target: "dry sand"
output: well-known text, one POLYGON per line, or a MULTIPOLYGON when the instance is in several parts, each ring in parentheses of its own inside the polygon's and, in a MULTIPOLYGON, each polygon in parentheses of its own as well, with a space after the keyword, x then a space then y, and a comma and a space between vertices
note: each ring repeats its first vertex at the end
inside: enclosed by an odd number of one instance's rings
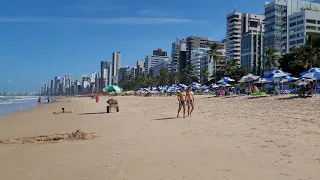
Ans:
POLYGON ((97 105, 93 99, 85 98, 73 99, 42 106, 36 109, 5 116, 0 118, 0 139, 4 142, 13 141, 25 137, 34 137, 38 135, 52 135, 60 133, 70 133, 80 129, 87 133, 96 133, 98 137, 88 140, 59 139, 54 143, 39 143, 32 141, 25 143, 0 143, 0 180, 56 180, 60 179, 73 180, 85 179, 92 180, 160 180, 181 179, 200 180, 299 180, 320 179, 320 95, 307 99, 292 98, 288 96, 282 96, 252 99, 246 97, 224 98, 208 98, 204 96, 196 96, 196 109, 193 116, 188 118, 176 118, 177 101, 175 97, 116 97, 120 105, 120 112, 105 113, 105 102, 108 97, 103 97, 97 105), (53 111, 59 111, 63 107, 67 110, 73 109, 73 113, 67 114, 52 114, 53 111))

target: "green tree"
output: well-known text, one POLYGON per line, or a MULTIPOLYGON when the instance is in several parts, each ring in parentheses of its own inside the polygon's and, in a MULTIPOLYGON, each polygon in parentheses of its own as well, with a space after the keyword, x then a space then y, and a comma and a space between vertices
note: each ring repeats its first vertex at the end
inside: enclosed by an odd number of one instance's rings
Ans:
POLYGON ((192 83, 193 82, 199 82, 199 81, 198 77, 195 76, 194 71, 194 66, 192 64, 188 64, 186 68, 182 70, 182 72, 180 78, 180 82, 185 84, 189 84, 188 85, 192 83))
MULTIPOLYGON (((279 66, 279 65, 278 61, 280 57, 277 53, 277 49, 276 49, 273 47, 269 47, 264 50, 265 60, 264 65, 268 67, 268 71, 270 72, 272 67, 278 68, 279 66)), ((263 69, 265 69, 264 67, 263 69)))
MULTIPOLYGON (((202 71, 202 75, 200 76, 204 77, 202 78, 206 80, 205 81, 208 81, 209 74, 210 74, 208 70, 208 68, 204 68, 202 71)), ((203 82, 205 83, 207 82, 203 82)))
POLYGON ((164 86, 170 84, 170 73, 168 69, 161 69, 159 73, 157 84, 157 86, 164 86))
POLYGON ((220 62, 220 58, 221 52, 219 50, 219 44, 215 43, 211 43, 210 45, 210 49, 208 53, 211 61, 214 61, 215 70, 214 74, 215 82, 217 79, 217 64, 221 63, 220 62))

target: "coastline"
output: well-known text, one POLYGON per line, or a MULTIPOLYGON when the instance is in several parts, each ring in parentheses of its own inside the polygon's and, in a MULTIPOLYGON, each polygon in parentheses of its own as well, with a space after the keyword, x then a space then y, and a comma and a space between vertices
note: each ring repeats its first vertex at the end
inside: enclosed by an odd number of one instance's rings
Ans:
POLYGON ((105 107, 108 96, 101 96, 100 103, 95 103, 95 99, 85 98, 64 98, 55 103, 42 106, 35 109, 16 113, 0 118, 0 141, 11 139, 13 143, 16 138, 75 132, 78 128, 87 133, 96 133, 98 137, 88 140, 60 140, 54 143, 48 142, 0 144, 0 176, 4 179, 45 179, 49 180, 62 179, 112 179, 116 180, 131 179, 213 179, 228 179, 232 180, 241 179, 251 180, 262 179, 266 180, 319 179, 320 159, 319 150, 320 127, 319 123, 320 99, 319 95, 306 99, 286 95, 261 98, 237 97, 232 98, 204 96, 196 96, 195 103, 196 108, 192 117, 184 118, 175 118, 178 105, 176 97, 155 97, 115 96, 119 103, 120 111, 107 114, 105 107), (55 111, 60 111, 62 107, 68 110, 73 110, 72 114, 51 114, 55 111))
MULTIPOLYGON (((38 96, 28 96, 30 97, 34 97, 29 100, 26 100, 21 102, 11 103, 13 102, 4 103, 0 104, 0 117, 5 116, 16 113, 17 112, 21 112, 30 110, 35 109, 39 107, 39 105, 37 101, 38 96)), ((51 98, 50 104, 52 103, 56 103, 60 98, 61 97, 56 97, 52 98, 51 96, 52 100, 51 98)), ((43 105, 47 105, 48 103, 43 100, 42 101, 41 106, 43 105)))

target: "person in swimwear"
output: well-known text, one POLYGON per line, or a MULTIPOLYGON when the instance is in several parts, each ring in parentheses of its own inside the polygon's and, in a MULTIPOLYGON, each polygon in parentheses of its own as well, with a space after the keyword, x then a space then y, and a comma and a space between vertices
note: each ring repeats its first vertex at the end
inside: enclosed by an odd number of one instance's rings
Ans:
POLYGON ((185 87, 182 87, 181 90, 182 91, 178 93, 178 97, 177 98, 179 103, 179 107, 177 115, 178 118, 179 116, 179 114, 181 110, 182 107, 183 109, 183 116, 185 119, 185 110, 186 94, 185 87))
POLYGON ((194 109, 194 91, 193 93, 192 88, 191 86, 188 88, 187 97, 188 113, 188 116, 192 116, 191 115, 194 109), (191 105, 191 109, 190 111, 190 107, 191 105))

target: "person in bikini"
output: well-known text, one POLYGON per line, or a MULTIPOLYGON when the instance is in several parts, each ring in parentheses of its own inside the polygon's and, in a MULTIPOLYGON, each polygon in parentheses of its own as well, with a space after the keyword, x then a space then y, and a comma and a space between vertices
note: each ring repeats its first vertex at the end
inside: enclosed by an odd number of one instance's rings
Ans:
POLYGON ((177 112, 177 117, 179 117, 179 113, 180 113, 182 106, 183 108, 183 116, 185 119, 185 110, 186 94, 185 87, 182 87, 181 90, 182 91, 178 93, 178 97, 177 98, 179 103, 178 114, 177 112))
POLYGON ((192 87, 189 87, 188 90, 186 98, 187 97, 188 112, 188 116, 192 116, 191 115, 194 109, 194 92, 192 91, 192 87), (190 111, 190 107, 191 105, 191 109, 190 111))

